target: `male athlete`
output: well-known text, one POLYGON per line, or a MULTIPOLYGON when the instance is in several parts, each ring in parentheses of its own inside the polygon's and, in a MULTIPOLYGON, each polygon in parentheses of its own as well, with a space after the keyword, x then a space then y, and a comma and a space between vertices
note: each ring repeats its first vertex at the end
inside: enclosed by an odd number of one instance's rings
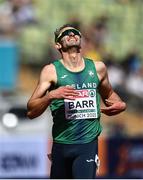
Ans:
POLYGON ((118 114, 126 109, 126 105, 113 90, 109 82, 106 67, 102 61, 95 61, 82 57, 81 52, 81 32, 72 26, 67 24, 56 30, 55 35, 55 48, 60 51, 62 58, 55 61, 49 65, 47 65, 42 69, 38 84, 33 94, 28 103, 28 117, 32 119, 41 115, 47 108, 49 105, 52 112, 53 120, 53 127, 52 132, 53 138, 52 157, 52 161, 50 178, 55 179, 95 179, 96 169, 99 163, 97 150, 98 146, 98 137, 102 130, 100 123, 100 112, 110 116, 118 114), (105 107, 100 109, 100 96, 105 104, 105 107))

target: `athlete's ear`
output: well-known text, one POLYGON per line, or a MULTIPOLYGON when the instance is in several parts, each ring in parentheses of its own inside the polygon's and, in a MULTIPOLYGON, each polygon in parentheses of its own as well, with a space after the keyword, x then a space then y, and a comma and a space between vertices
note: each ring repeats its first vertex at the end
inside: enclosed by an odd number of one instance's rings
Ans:
POLYGON ((61 44, 57 42, 55 45, 55 48, 59 50, 60 49, 62 48, 61 44))

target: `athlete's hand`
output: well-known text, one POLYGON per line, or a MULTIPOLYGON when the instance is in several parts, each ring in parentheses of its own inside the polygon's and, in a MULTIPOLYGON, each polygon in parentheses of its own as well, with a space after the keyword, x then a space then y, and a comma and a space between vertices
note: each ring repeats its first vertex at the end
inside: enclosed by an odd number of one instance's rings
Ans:
POLYGON ((53 90, 48 93, 51 99, 67 99, 74 100, 75 98, 78 94, 77 92, 73 87, 69 86, 62 86, 58 88, 54 90, 53 90))
POLYGON ((109 116, 110 116, 118 114, 126 109, 126 104, 124 102, 120 101, 116 101, 114 102, 109 100, 105 100, 106 106, 107 107, 101 108, 101 112, 109 116))

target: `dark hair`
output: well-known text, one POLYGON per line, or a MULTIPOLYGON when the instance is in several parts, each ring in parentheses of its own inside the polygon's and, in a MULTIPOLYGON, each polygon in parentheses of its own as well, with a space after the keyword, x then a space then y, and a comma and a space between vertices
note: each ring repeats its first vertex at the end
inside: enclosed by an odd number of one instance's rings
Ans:
POLYGON ((67 27, 71 27, 77 29, 71 24, 64 24, 64 25, 56 29, 55 33, 54 31, 55 39, 55 43, 56 41, 56 40, 60 33, 62 29, 66 28, 67 27))

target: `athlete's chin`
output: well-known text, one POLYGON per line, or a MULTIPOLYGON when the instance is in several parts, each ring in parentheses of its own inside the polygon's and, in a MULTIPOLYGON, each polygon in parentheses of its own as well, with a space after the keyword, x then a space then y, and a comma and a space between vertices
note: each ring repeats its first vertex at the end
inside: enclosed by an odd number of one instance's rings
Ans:
POLYGON ((75 50, 80 51, 81 47, 82 46, 77 45, 74 45, 70 46, 62 47, 62 50, 65 52, 69 50, 73 50, 71 49, 75 50))
POLYGON ((81 49, 81 46, 78 44, 72 44, 68 46, 67 45, 67 49, 73 49, 71 48, 81 49))

